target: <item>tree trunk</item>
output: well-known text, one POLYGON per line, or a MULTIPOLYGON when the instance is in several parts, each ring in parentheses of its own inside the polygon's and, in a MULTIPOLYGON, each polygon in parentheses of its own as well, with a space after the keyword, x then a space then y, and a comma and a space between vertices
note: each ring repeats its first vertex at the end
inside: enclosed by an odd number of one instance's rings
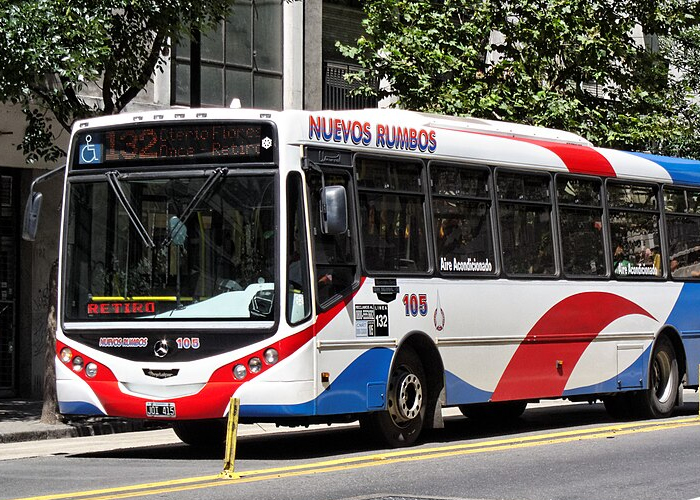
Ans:
POLYGON ((43 390, 43 405, 41 419, 42 423, 56 424, 59 423, 56 391, 55 352, 57 320, 56 316, 57 300, 57 290, 58 262, 56 259, 53 264, 51 269, 49 287, 49 302, 47 318, 47 329, 45 349, 45 370, 43 390))

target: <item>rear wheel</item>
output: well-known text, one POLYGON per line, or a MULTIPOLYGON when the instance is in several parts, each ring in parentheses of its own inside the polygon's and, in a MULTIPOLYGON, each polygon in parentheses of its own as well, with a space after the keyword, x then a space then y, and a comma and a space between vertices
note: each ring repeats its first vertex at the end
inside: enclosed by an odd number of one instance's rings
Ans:
POLYGON ((389 381, 387 393, 387 410, 368 414, 361 421, 362 427, 376 437, 382 440, 392 447, 408 446, 414 443, 422 430, 426 410, 427 394, 426 378, 422 364, 418 356, 412 348, 404 347, 399 352, 396 357, 389 381))
POLYGON ((180 440, 189 445, 200 447, 214 447, 223 445, 226 437, 226 419, 211 419, 209 420, 191 420, 177 421, 173 422, 173 429, 180 440))
POLYGON ((658 338, 653 350, 649 373, 649 384, 647 389, 634 395, 634 402, 639 416, 649 418, 664 418, 672 414, 677 399, 679 387, 679 375, 677 358, 673 344, 666 336, 658 338))

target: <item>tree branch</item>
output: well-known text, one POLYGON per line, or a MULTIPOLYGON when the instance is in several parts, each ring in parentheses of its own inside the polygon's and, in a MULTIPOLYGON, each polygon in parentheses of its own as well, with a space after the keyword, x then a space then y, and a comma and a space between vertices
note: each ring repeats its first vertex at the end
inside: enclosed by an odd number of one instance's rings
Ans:
POLYGON ((102 90, 103 104, 104 114, 107 115, 115 114, 115 104, 112 98, 112 89, 114 73, 111 65, 108 65, 105 69, 103 76, 103 85, 102 90))
POLYGON ((161 50, 167 38, 167 28, 161 28, 155 35, 149 55, 141 66, 139 75, 136 80, 136 83, 132 85, 121 94, 114 102, 118 113, 144 89, 150 80, 155 70, 157 64, 161 56, 161 50))
POLYGON ((57 106, 55 106, 53 97, 47 88, 37 85, 30 85, 29 87, 32 92, 44 103, 46 108, 52 110, 55 117, 58 122, 65 130, 70 131, 72 124, 65 120, 63 116, 58 116, 61 114, 57 112, 57 106))

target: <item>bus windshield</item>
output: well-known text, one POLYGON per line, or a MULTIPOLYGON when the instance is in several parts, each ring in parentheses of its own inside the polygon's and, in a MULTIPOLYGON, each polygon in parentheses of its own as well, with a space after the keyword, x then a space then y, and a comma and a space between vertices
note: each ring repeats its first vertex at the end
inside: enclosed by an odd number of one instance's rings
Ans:
POLYGON ((66 321, 118 320, 176 320, 213 318, 239 320, 272 320, 275 291, 275 178, 269 174, 232 174, 222 168, 205 174, 161 177, 108 172, 103 179, 92 175, 89 180, 73 180, 69 185, 64 284, 65 290, 64 312, 66 321))

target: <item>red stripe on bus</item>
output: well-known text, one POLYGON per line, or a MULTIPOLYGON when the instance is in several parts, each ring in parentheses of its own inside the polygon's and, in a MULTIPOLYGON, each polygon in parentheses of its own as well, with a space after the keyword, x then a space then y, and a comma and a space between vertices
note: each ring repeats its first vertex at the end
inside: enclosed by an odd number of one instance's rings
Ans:
POLYGON ((514 354, 504 372, 492 396, 492 401, 518 400, 548 397, 561 397, 571 374, 583 353, 590 344, 606 326, 618 319, 628 315, 637 314, 654 319, 652 315, 636 304, 620 296, 604 292, 584 292, 566 298, 549 309, 531 329, 514 354))
POLYGON ((545 148, 557 155, 564 163, 570 173, 585 174, 612 177, 616 176, 614 169, 606 157, 591 147, 583 145, 562 143, 519 137, 508 137, 510 139, 535 145, 545 148))
MULTIPOLYGON (((235 380, 232 374, 233 367, 237 364, 247 364, 247 360, 254 356, 262 358, 265 350, 270 347, 276 348, 280 354, 279 363, 296 352, 320 332, 327 324, 347 307, 364 283, 366 278, 362 278, 358 289, 330 309, 319 314, 315 324, 295 334, 216 369, 202 389, 198 393, 187 396, 167 398, 157 397, 152 398, 130 395, 123 392, 114 373, 99 361, 99 376, 94 379, 82 378, 91 388, 105 409, 107 415, 141 419, 145 418, 145 403, 150 400, 176 402, 176 415, 178 419, 221 418, 225 413, 231 397, 242 384, 251 380, 261 373, 270 368, 263 363, 263 369, 257 374, 250 374, 242 381, 235 380)), ((64 344, 57 342, 57 353, 63 348, 64 344)))
POLYGON ((581 145, 556 143, 552 142, 521 138, 514 138, 515 140, 535 144, 551 151, 561 158, 567 168, 571 173, 584 174, 612 177, 617 176, 611 164, 601 153, 590 147, 581 145))
POLYGON ((534 139, 523 137, 507 136, 485 132, 481 132, 447 127, 433 127, 440 129, 508 139, 533 144, 547 149, 557 155, 563 162, 568 170, 572 173, 596 175, 610 177, 615 177, 616 173, 610 162, 600 153, 591 147, 585 145, 561 143, 543 140, 534 139))

